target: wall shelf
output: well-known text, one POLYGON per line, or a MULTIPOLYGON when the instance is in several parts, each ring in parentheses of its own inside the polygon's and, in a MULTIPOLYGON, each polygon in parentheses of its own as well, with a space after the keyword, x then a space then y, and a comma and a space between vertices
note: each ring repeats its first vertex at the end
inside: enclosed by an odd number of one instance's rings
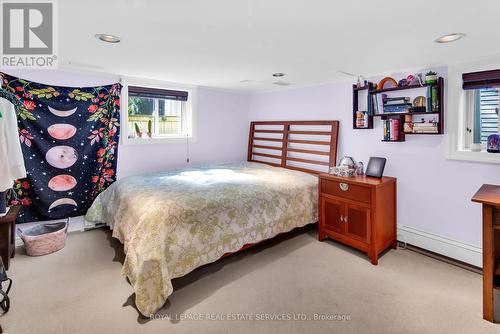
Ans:
POLYGON ((406 140, 400 140, 402 139, 398 140, 389 140, 383 139, 380 141, 385 142, 403 142, 406 140))
POLYGON ((438 112, 408 112, 406 113, 392 113, 376 114, 372 116, 375 117, 381 117, 388 116, 405 115, 429 115, 433 114, 435 115, 440 113, 438 112))
POLYGON ((370 91, 372 91, 374 87, 374 84, 370 82, 364 81, 364 85, 361 87, 356 86, 358 85, 353 85, 353 129, 373 129, 373 118, 371 115, 371 98, 370 91), (357 111, 366 112, 367 114, 367 120, 366 118, 365 126, 361 127, 357 126, 357 111), (366 92, 366 100, 367 110, 359 110, 359 96, 360 92, 366 92))
POLYGON ((378 89, 370 90, 369 93, 372 94, 376 94, 386 92, 398 91, 410 89, 414 89, 423 88, 431 86, 435 86, 435 84, 424 84, 420 85, 411 85, 400 87, 387 88, 383 89, 378 89))
MULTIPOLYGON (((353 85, 353 129, 373 129, 374 118, 381 118, 382 120, 390 118, 399 118, 400 122, 400 138, 398 142, 404 141, 404 135, 439 135, 444 134, 444 79, 439 76, 437 83, 433 84, 412 85, 400 87, 396 87, 381 89, 375 89, 376 85, 371 82, 365 81, 363 87, 357 87, 357 85, 353 85), (375 108, 373 100, 375 95, 383 93, 421 89, 423 88, 427 89, 426 96, 426 109, 432 111, 402 112, 404 113, 382 113, 374 114, 375 108), (406 115, 417 116, 433 115, 437 121, 437 133, 403 132, 405 117, 406 115), (356 114, 358 111, 360 92, 367 91, 367 111, 366 127, 357 127, 356 114), (435 95, 430 90, 437 90, 437 103, 433 107, 429 101, 435 95)), ((385 142, 392 142, 395 140, 381 140, 385 142)))

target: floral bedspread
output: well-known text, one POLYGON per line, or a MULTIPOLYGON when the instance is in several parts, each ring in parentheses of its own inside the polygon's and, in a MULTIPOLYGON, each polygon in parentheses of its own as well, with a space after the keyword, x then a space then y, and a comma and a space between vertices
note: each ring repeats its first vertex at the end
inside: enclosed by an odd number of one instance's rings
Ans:
POLYGON ((113 236, 123 242, 126 255, 122 273, 128 277, 136 293, 136 306, 145 317, 156 313, 163 305, 173 290, 171 279, 185 275, 198 267, 219 259, 224 253, 237 251, 245 244, 258 242, 294 228, 317 221, 317 178, 307 173, 269 166, 264 164, 244 162, 240 164, 222 165, 177 171, 126 177, 117 181, 97 197, 85 218, 89 221, 107 223, 113 230, 113 236))

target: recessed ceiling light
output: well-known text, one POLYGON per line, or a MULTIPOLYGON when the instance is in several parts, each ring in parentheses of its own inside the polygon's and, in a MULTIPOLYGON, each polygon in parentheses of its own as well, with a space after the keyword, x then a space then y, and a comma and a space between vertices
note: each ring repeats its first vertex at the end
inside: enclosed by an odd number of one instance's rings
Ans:
POLYGON ((100 40, 105 42, 112 43, 118 43, 120 42, 120 38, 118 36, 107 34, 96 34, 95 37, 100 40))
POLYGON ((439 43, 448 43, 456 41, 466 36, 466 34, 462 33, 450 33, 452 34, 448 34, 441 36, 434 40, 434 42, 439 43))
POLYGON ((276 78, 283 77, 285 76, 285 74, 280 72, 278 72, 271 75, 276 78))

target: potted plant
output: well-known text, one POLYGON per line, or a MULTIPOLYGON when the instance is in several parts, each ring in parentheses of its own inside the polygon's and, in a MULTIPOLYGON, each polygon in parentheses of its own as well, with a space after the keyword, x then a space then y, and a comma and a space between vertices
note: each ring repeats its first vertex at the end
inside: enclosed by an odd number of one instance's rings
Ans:
POLYGON ((436 84, 438 80, 438 76, 436 72, 429 70, 425 75, 425 84, 436 84))
POLYGON ((137 123, 134 123, 135 130, 137 137, 142 138, 142 132, 141 132, 139 127, 137 123))
POLYGON ((150 119, 148 122, 148 130, 147 134, 149 138, 152 138, 152 122, 150 119))

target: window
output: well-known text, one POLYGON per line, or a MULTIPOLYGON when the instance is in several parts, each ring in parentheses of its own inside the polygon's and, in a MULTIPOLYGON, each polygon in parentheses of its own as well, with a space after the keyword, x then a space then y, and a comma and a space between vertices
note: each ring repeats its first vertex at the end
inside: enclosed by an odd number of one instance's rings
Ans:
POLYGON ((499 118, 498 114, 500 83, 500 60, 496 57, 488 57, 477 61, 450 65, 448 69, 448 82, 446 94, 447 98, 446 116, 447 120, 447 159, 494 163, 500 163, 500 154, 488 153, 486 139, 492 134, 499 133, 499 118))
POLYGON ((154 139, 167 139, 192 137, 192 106, 191 102, 192 96, 188 90, 183 90, 163 89, 128 85, 127 94, 127 139, 131 140, 154 139))
POLYGON ((464 138, 465 138, 464 148, 476 151, 485 150, 487 139, 489 135, 499 133, 499 88, 494 86, 500 86, 500 71, 485 71, 483 72, 467 73, 463 75, 463 88, 465 91, 466 105, 466 125, 464 138))
POLYGON ((498 133, 498 129, 499 121, 498 123, 499 107, 499 90, 496 88, 485 88, 474 90, 474 98, 475 102, 474 113, 474 138, 473 143, 480 143, 485 144, 488 136, 495 133, 498 133))

